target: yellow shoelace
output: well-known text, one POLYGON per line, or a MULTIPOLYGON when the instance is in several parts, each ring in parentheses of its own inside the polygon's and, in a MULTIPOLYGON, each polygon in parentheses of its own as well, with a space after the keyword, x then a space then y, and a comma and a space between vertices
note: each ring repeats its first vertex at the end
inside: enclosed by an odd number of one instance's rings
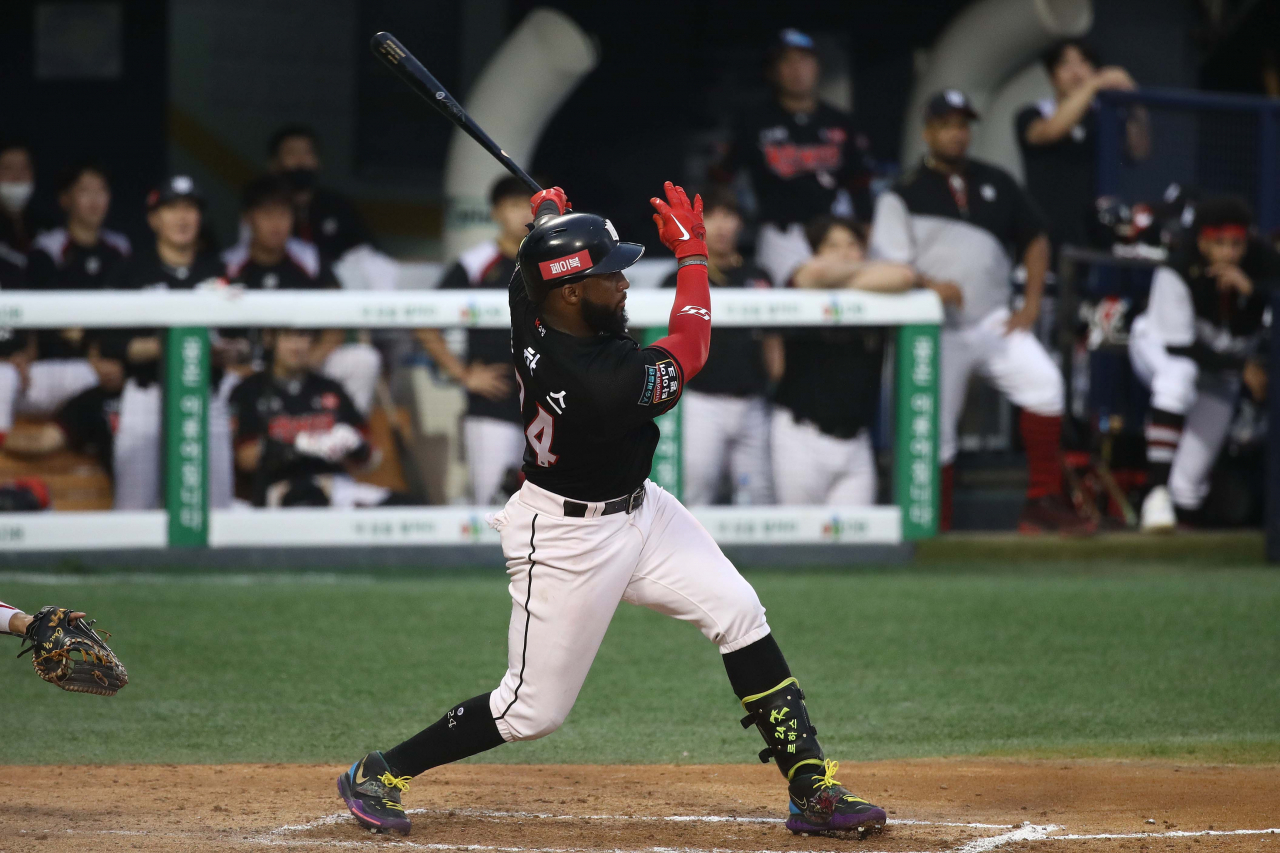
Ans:
POLYGON ((827 759, 824 762, 824 774, 814 779, 814 787, 823 789, 841 784, 834 777, 838 771, 839 765, 838 761, 827 759))
POLYGON ((380 782, 389 788, 399 789, 402 792, 407 792, 412 777, 408 776, 402 777, 395 777, 387 772, 378 777, 380 782))

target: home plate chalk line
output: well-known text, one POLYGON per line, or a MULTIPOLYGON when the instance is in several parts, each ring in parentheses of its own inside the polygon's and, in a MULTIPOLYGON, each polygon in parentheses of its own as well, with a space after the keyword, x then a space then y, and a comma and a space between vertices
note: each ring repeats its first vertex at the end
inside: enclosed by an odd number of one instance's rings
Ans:
MULTIPOLYGON (((1038 825, 1029 823, 1019 825, 903 819, 891 819, 887 825, 952 827, 982 829, 999 829, 1005 832, 967 842, 941 853, 987 853, 1007 844, 1023 841, 1061 840, 1069 841, 1220 836, 1280 835, 1280 828, 1188 831, 1184 830, 1145 833, 1051 834, 1066 827, 1055 824, 1038 825)), ((749 824, 782 824, 783 818, 688 815, 653 816, 633 815, 580 815, 464 809, 408 809, 407 814, 427 814, 497 820, 513 818, 520 819, 749 824)), ((268 846, 309 845, 332 847, 366 846, 374 842, 292 838, 301 832, 354 820, 347 812, 328 815, 302 824, 284 826, 252 840, 268 846)), ((478 853, 587 853, 595 848, 501 846, 413 842, 406 839, 397 841, 398 847, 434 851, 463 850, 478 853)), ((649 846, 631 850, 613 849, 608 853, 723 853, 718 849, 649 846)), ((860 846, 859 853, 890 853, 886 851, 863 850, 860 846)), ((783 853, 763 850, 758 853, 783 853)))

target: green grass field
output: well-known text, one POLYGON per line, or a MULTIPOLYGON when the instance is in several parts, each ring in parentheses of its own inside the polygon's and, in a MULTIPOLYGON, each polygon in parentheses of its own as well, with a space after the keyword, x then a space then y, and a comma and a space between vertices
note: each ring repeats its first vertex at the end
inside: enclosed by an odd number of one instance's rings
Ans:
MULTIPOLYGON (((972 754, 1168 757, 1237 762, 1280 761, 1280 571, 1260 567, 1205 570, 1154 563, 1092 563, 1038 564, 1033 574, 935 562, 909 570, 751 573, 781 644, 804 688, 829 756, 850 759, 972 754)), ((4 576, 0 596, 28 610, 57 601, 87 610, 116 635, 113 644, 128 666, 132 683, 113 699, 64 693, 36 679, 12 638, 0 646, 0 763, 223 762, 339 762, 394 743, 436 719, 449 704, 493 687, 503 672, 509 604, 504 577, 490 572, 381 580, 359 576, 62 577, 53 585, 4 576)), ((753 761, 759 736, 738 727, 739 711, 714 649, 693 628, 623 604, 566 726, 548 739, 496 749, 480 760, 561 763, 753 761)))

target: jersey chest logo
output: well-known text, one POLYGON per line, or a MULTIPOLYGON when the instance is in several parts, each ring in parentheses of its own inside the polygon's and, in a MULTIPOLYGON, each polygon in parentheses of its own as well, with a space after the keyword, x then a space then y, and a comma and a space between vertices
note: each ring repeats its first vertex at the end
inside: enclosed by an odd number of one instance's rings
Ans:
POLYGON ((523 356, 531 373, 535 369, 537 364, 541 357, 541 354, 536 352, 532 347, 526 347, 523 352, 523 356))
POLYGON ((645 367, 644 383, 641 396, 638 401, 639 405, 657 405, 671 400, 677 397, 680 389, 678 369, 672 360, 668 359, 645 367))

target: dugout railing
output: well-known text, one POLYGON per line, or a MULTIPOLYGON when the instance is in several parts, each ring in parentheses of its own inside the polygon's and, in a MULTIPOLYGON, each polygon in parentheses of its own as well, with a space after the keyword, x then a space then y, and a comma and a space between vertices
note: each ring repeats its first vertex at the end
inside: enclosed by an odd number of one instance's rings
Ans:
MULTIPOLYGON (((68 552, 104 550, 290 548, 315 549, 495 545, 499 540, 483 518, 495 508, 454 505, 343 510, 336 509, 210 510, 208 492, 210 328, 281 327, 366 329, 507 328, 509 320, 506 292, 392 291, 265 292, 223 287, 192 291, 0 292, 0 326, 26 329, 151 327, 167 329, 164 366, 163 509, 148 511, 8 513, 0 516, 0 552, 68 552)), ((788 547, 798 545, 898 545, 935 535, 938 522, 938 388, 941 305, 932 291, 887 295, 846 291, 714 291, 712 295, 713 325, 761 328, 852 326, 896 327, 892 505, 864 507, 814 506, 729 506, 700 508, 695 513, 721 545, 788 547)), ((672 291, 632 290, 627 300, 632 329, 665 329, 674 296, 672 291)), ((654 462, 653 480, 680 493, 679 406, 660 421, 665 437, 654 462)), ((832 393, 839 393, 839 377, 832 377, 832 393)))

